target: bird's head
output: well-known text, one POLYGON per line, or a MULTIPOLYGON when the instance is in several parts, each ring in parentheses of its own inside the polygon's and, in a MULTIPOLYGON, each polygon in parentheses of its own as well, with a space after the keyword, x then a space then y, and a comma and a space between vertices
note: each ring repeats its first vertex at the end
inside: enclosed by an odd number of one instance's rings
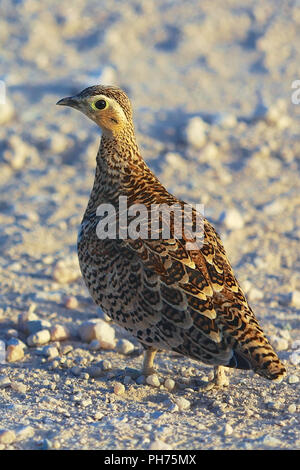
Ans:
POLYGON ((131 105, 126 93, 117 87, 97 85, 85 89, 76 95, 71 97, 67 97, 60 100, 55 104, 72 107, 82 112, 100 126, 105 134, 115 136, 127 127, 131 127, 132 123, 132 114, 131 105))

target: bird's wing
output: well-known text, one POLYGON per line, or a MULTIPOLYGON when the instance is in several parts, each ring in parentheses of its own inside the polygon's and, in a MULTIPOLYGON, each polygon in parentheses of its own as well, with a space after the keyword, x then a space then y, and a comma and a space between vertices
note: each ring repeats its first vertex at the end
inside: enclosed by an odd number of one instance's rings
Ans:
MULTIPOLYGON (((147 272, 155 273, 159 280, 159 287, 155 292, 144 284, 141 299, 144 303, 151 302, 159 306, 162 319, 187 332, 189 342, 193 334, 195 344, 199 344, 200 337, 205 337, 215 343, 221 343, 223 336, 223 328, 226 324, 228 330, 241 326, 242 310, 246 309, 252 320, 256 323, 255 317, 248 305, 245 297, 234 275, 221 241, 215 230, 203 216, 200 233, 184 232, 181 238, 174 238, 174 219, 170 223, 170 238, 164 239, 126 239, 124 244, 137 255, 147 272), (196 236, 202 242, 200 247, 193 245, 192 249, 188 249, 190 240, 196 236)), ((195 216, 199 216, 194 209, 191 216, 193 222, 192 227, 197 227, 195 216)), ((162 235, 161 229, 158 235, 162 235)))

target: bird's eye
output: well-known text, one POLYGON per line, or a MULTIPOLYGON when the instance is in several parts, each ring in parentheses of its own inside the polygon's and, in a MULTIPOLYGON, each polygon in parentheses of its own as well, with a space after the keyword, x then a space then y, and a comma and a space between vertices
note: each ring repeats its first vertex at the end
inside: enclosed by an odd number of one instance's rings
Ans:
POLYGON ((108 105, 108 103, 103 99, 99 99, 101 100, 98 100, 93 103, 92 102, 92 107, 97 110, 101 110, 105 109, 108 105))

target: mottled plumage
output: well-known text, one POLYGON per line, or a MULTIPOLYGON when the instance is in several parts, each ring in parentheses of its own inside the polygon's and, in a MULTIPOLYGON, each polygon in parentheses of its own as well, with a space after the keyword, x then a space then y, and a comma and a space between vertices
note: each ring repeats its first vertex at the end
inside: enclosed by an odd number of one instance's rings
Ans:
MULTIPOLYGON (((100 219, 96 214, 98 206, 104 203, 112 203, 119 218, 118 205, 120 196, 127 196, 129 205, 142 202, 150 211, 151 204, 178 204, 183 206, 184 202, 171 195, 147 166, 141 156, 135 139, 130 102, 125 93, 117 87, 94 86, 85 90, 75 97, 64 99, 58 103, 71 106, 82 111, 102 128, 103 133, 98 153, 95 179, 89 202, 83 218, 78 239, 78 252, 80 265, 85 282, 95 302, 116 322, 136 337, 148 351, 144 365, 146 372, 150 372, 156 350, 172 350, 207 364, 253 370, 266 378, 280 380, 285 373, 285 369, 264 334, 235 277, 218 234, 206 219, 202 218, 204 229, 203 247, 188 251, 184 234, 181 239, 174 237, 174 219, 171 218, 171 234, 169 239, 158 238, 100 240, 96 233, 96 227, 100 219), (106 109, 92 111, 93 100, 104 100, 109 99, 106 109)), ((192 214, 194 227, 196 215, 195 209, 192 214)), ((142 223, 149 224, 146 218, 142 223)))

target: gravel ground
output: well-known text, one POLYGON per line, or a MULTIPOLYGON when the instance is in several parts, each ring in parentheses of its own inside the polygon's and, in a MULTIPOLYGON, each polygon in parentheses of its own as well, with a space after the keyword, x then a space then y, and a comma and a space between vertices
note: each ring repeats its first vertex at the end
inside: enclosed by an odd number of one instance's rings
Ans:
POLYGON ((0 349, 0 449, 294 449, 300 447, 299 413, 300 341, 300 267, 299 252, 300 226, 299 139, 300 105, 291 104, 292 82, 300 77, 300 2, 276 0, 253 1, 157 1, 77 0, 73 2, 26 0, 2 0, 0 78, 6 83, 7 101, 0 106, 0 247, 0 339, 7 350, 0 349), (199 391, 199 387, 210 378, 212 369, 175 354, 160 353, 157 358, 158 374, 145 379, 139 372, 142 356, 138 343, 104 316, 92 302, 80 276, 76 254, 77 231, 92 186, 99 133, 94 125, 78 113, 55 107, 56 100, 96 83, 115 83, 126 89, 133 102, 138 140, 147 161, 170 191, 192 203, 204 203, 206 215, 219 231, 237 274, 263 327, 287 368, 287 378, 280 384, 273 384, 248 372, 230 371, 230 386, 222 390, 199 391))

